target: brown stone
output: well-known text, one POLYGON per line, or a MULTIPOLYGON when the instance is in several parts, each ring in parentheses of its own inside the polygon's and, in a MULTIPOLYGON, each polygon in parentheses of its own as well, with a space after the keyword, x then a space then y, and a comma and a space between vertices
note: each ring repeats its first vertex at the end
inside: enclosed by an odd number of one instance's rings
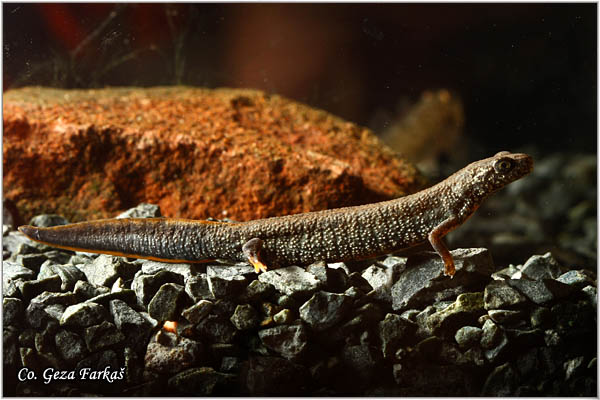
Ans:
POLYGON ((243 220, 373 202, 401 196, 414 191, 423 183, 414 167, 387 148, 368 130, 326 113, 278 96, 252 90, 221 89, 213 90, 183 87, 131 88, 114 88, 94 90, 69 90, 29 87, 4 93, 4 181, 4 196, 15 203, 26 221, 32 216, 41 213, 58 213, 73 221, 109 217, 142 202, 158 204, 164 216, 202 219, 209 217, 243 220))

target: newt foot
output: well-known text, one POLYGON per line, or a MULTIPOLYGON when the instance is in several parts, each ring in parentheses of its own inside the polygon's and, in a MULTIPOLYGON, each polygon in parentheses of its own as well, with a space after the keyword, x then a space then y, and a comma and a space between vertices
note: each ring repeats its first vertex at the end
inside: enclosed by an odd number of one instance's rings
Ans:
POLYGON ((253 238, 248 241, 243 245, 242 250, 244 254, 250 263, 254 268, 257 274, 261 272, 267 272, 268 268, 260 259, 260 252, 264 243, 261 239, 257 238, 253 238))

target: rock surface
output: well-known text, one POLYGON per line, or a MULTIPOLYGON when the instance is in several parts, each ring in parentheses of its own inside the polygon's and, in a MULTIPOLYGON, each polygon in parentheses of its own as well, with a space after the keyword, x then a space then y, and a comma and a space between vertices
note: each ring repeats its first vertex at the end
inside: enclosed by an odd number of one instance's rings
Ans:
POLYGON ((117 88, 90 90, 66 90, 30 87, 7 91, 3 96, 4 137, 4 196, 14 202, 26 220, 38 213, 51 211, 66 216, 71 222, 112 216, 141 202, 157 203, 165 216, 196 218, 229 216, 242 220, 359 204, 396 197, 414 191, 421 182, 413 166, 399 158, 379 141, 372 132, 329 114, 278 96, 252 90, 220 89, 213 90, 187 87, 117 88), (224 195, 235 192, 236 196, 224 195))

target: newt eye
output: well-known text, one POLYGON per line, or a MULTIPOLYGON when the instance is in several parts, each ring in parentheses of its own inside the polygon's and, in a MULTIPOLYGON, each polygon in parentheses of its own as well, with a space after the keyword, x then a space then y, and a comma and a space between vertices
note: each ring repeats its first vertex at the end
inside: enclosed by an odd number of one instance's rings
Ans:
POLYGON ((500 159, 494 163, 494 167, 495 171, 499 173, 504 173, 502 174, 509 172, 513 167, 513 162, 509 159, 500 159))

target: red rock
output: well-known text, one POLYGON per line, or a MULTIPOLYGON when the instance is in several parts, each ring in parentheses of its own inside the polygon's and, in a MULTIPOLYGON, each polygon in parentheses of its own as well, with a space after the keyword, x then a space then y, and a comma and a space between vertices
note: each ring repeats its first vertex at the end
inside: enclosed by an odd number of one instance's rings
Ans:
POLYGON ((39 213, 58 213, 73 221, 116 216, 119 212, 143 202, 158 204, 164 216, 202 219, 211 216, 243 220, 380 201, 414 192, 423 182, 414 167, 387 148, 369 130, 282 97, 251 90, 220 89, 216 90, 183 87, 135 88, 114 88, 95 90, 65 90, 31 87, 8 91, 4 95, 4 196, 15 203, 25 220, 39 213))

